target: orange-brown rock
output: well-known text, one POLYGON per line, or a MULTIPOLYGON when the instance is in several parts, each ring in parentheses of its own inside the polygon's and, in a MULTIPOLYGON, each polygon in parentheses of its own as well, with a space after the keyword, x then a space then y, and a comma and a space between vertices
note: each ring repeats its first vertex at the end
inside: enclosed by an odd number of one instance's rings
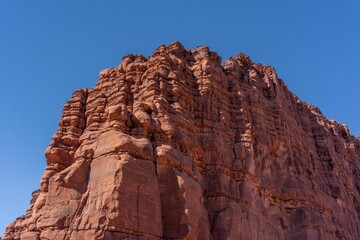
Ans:
POLYGON ((130 55, 124 57, 120 66, 101 71, 96 88, 77 90, 65 105, 59 127, 45 153, 47 165, 38 190, 34 192, 30 207, 26 214, 8 226, 2 239, 36 240, 99 239, 277 239, 305 240, 360 239, 360 140, 352 135, 346 126, 325 118, 319 109, 302 101, 289 91, 272 67, 255 64, 243 53, 229 59, 222 65, 220 56, 204 47, 188 50, 176 42, 168 46, 160 46, 152 56, 130 55))

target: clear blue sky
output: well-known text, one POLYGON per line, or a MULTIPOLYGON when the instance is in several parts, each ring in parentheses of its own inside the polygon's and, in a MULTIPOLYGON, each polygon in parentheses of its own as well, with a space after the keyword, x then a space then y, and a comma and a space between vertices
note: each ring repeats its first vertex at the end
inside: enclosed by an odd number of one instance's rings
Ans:
POLYGON ((359 79, 360 61, 360 1, 317 0, 293 1, 285 0, 237 1, 192 1, 145 0, 131 1, 78 1, 0 0, 0 98, 1 106, 0 129, 1 164, 0 169, 0 236, 5 226, 25 211, 29 204, 31 192, 39 187, 39 180, 45 168, 44 151, 57 127, 61 114, 62 107, 76 89, 95 86, 100 69, 117 66, 123 56, 129 53, 141 53, 148 56, 161 44, 169 44, 177 39, 187 48, 193 48, 199 45, 207 45, 226 59, 240 52, 248 53, 254 61, 274 66, 280 76, 294 93, 304 100, 319 107, 327 117, 347 124, 354 135, 360 136, 360 113, 358 105, 360 83, 359 79))

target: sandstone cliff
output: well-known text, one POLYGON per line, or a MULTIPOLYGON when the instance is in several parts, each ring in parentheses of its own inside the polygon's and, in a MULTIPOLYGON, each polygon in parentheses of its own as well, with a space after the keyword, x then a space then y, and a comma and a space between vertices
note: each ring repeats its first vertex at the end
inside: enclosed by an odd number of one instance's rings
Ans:
POLYGON ((40 189, 34 192, 30 207, 25 216, 20 217, 7 227, 3 239, 49 240, 82 239, 267 239, 315 239, 320 240, 343 239, 360 239, 360 140, 352 135, 346 126, 325 118, 319 109, 302 101, 289 91, 272 67, 253 63, 247 56, 240 54, 222 64, 219 56, 204 46, 187 51, 179 42, 166 46, 160 46, 151 57, 145 58, 141 55, 127 55, 118 67, 101 71, 96 88, 77 90, 65 105, 59 127, 45 153, 47 165, 40 183, 40 189))

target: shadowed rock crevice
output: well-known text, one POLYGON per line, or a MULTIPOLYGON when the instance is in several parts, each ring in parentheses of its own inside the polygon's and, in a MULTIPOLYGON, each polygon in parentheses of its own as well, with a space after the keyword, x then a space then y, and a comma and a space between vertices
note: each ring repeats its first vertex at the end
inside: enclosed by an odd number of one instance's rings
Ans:
POLYGON ((360 193, 360 141, 350 133, 346 126, 325 118, 319 109, 302 101, 289 91, 272 67, 253 63, 248 56, 241 54, 227 60, 221 65, 221 56, 203 46, 187 51, 178 41, 168 46, 162 45, 148 58, 138 54, 125 56, 118 67, 106 69, 99 73, 99 81, 93 89, 77 90, 65 105, 58 129, 45 153, 47 165, 40 183, 40 190, 35 191, 28 212, 7 227, 3 239, 179 239, 315 239, 319 240, 344 239, 352 240, 359 239, 360 193))

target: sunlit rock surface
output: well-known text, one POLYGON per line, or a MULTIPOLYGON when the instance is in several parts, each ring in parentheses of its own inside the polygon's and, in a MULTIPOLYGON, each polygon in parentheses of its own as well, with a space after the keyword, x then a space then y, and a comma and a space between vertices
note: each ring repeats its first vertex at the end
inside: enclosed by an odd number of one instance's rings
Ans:
POLYGON ((45 153, 47 165, 40 183, 40 189, 34 192, 30 207, 25 215, 17 219, 7 227, 3 239, 37 240, 100 239, 246 239, 271 240, 278 239, 305 240, 360 239, 360 141, 350 133, 346 126, 326 119, 319 109, 302 101, 289 91, 272 67, 253 63, 246 55, 240 54, 221 63, 221 58, 204 46, 187 51, 180 43, 176 42, 168 46, 160 46, 152 56, 126 55, 119 66, 101 71, 96 88, 77 90, 65 105, 58 129, 45 153))

